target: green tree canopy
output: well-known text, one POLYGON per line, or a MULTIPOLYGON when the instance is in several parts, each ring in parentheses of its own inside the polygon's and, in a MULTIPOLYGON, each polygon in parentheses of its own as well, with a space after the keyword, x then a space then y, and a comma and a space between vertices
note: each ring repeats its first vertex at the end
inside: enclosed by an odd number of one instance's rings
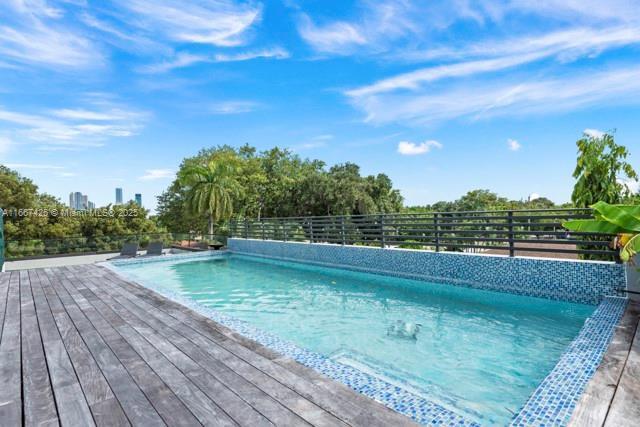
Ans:
MULTIPOLYGON (((391 180, 384 174, 362 176, 359 167, 352 163, 339 164, 327 169, 325 163, 319 160, 304 159, 287 150, 275 148, 261 152, 250 146, 246 145, 237 149, 227 146, 220 146, 200 151, 196 156, 182 160, 177 180, 158 198, 158 222, 172 231, 180 232, 204 230, 206 214, 195 215, 189 204, 189 189, 193 186, 183 178, 190 174, 189 170, 207 165, 211 160, 221 156, 233 159, 234 167, 228 182, 238 186, 243 191, 230 191, 233 216, 251 218, 396 212, 402 210, 402 198, 398 190, 394 189, 391 180)), ((220 226, 229 215, 222 215, 212 220, 220 226)))
POLYGON ((572 196, 573 203, 578 207, 589 207, 600 201, 612 204, 621 203, 630 193, 624 182, 628 180, 637 180, 638 176, 632 167, 626 160, 629 154, 628 150, 623 146, 616 144, 612 134, 605 134, 599 137, 585 134, 577 141, 578 153, 577 164, 573 176, 576 180, 572 196))

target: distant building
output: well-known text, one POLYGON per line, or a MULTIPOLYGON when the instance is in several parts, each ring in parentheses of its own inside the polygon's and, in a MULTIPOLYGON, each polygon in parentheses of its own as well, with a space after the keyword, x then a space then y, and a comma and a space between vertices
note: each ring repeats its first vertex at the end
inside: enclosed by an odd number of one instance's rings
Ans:
POLYGON ((80 192, 71 192, 69 196, 69 206, 71 209, 80 210, 95 209, 95 204, 89 201, 87 195, 84 195, 80 192))
POLYGON ((116 188, 115 191, 115 204, 118 205, 122 205, 123 203, 123 192, 122 188, 116 188))
POLYGON ((135 196, 135 203, 140 207, 142 207, 142 195, 140 193, 136 193, 135 196))

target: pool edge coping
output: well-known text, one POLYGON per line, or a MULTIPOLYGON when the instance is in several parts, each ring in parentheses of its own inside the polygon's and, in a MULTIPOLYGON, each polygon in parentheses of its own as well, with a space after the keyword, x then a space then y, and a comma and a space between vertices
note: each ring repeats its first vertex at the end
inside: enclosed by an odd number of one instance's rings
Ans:
MULTIPOLYGON (((227 250, 203 253, 171 255, 153 258, 106 261, 97 264, 113 271, 126 280, 134 282, 221 324, 235 332, 349 387, 353 390, 375 400, 393 410, 405 415, 422 424, 444 421, 454 422, 458 425, 479 425, 470 420, 446 407, 350 366, 339 363, 328 357, 304 348, 253 326, 243 321, 224 314, 142 279, 137 275, 126 273, 117 267, 121 265, 180 259, 216 258, 231 254, 237 254, 285 261, 302 262, 297 260, 227 250), (394 392, 409 395, 417 403, 442 412, 446 419, 438 418, 425 418, 424 413, 419 416, 413 406, 391 398, 394 392), (363 378, 356 382, 347 380, 339 375, 347 371, 363 378), (369 380, 369 385, 362 387, 362 379, 369 380), (370 387, 371 382, 378 383, 378 387, 370 387)), ((607 296, 597 305, 593 314, 588 317, 578 333, 563 352, 555 366, 539 384, 511 420, 510 426, 524 426, 534 424, 556 425, 561 426, 567 425, 586 387, 600 364, 627 305, 628 299, 616 296, 607 296), (579 368, 578 378, 573 378, 574 386, 567 397, 567 386, 572 384, 566 379, 567 373, 576 363, 576 358, 584 363, 579 368)), ((302 263, 386 275, 382 270, 377 272, 359 268, 352 269, 328 263, 306 261, 302 263)), ((425 281, 426 277, 409 275, 403 277, 425 281)))

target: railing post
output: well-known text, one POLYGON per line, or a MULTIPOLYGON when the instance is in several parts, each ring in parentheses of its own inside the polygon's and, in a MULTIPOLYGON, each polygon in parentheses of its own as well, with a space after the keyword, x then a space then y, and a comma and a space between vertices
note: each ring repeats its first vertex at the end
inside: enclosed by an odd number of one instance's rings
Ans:
POLYGON ((343 247, 346 243, 345 234, 345 229, 344 216, 342 216, 340 217, 341 227, 341 239, 343 247))
POLYGON ((265 225, 263 220, 261 220, 261 228, 262 240, 266 240, 265 235, 265 225))
POLYGON ((288 238, 287 233, 287 224, 286 220, 283 220, 283 229, 284 241, 286 242, 288 238))
POLYGON ((380 236, 381 248, 385 248, 385 238, 384 219, 384 215, 380 215, 379 217, 380 229, 380 236))
POLYGON ((313 217, 309 218, 309 222, 310 238, 310 243, 314 243, 314 238, 313 221, 313 217))
POLYGON ((513 216, 513 211, 508 211, 508 236, 509 250, 509 254, 510 258, 515 256, 514 237, 513 216))
POLYGON ((434 231, 435 251, 439 252, 440 248, 439 231, 438 218, 438 214, 437 212, 433 214, 434 231))
POLYGON ((248 219, 246 217, 244 220, 244 238, 247 239, 248 239, 248 227, 249 227, 248 223, 248 219))

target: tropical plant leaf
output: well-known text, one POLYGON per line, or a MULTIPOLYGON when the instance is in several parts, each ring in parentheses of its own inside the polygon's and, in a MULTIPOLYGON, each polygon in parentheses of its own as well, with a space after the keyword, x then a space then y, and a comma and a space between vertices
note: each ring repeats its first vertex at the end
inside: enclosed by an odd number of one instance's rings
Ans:
POLYGON ((592 220, 588 219, 586 220, 574 220, 563 222, 562 226, 571 231, 593 233, 612 234, 616 234, 624 232, 622 228, 615 224, 602 220, 592 220))
POLYGON ((620 253, 620 257, 623 262, 627 262, 636 254, 640 252, 640 233, 631 238, 621 250, 620 253))
POLYGON ((599 202, 592 206, 593 208, 599 214, 598 218, 619 226, 623 230, 620 232, 640 232, 640 205, 613 205, 603 202, 599 202))

